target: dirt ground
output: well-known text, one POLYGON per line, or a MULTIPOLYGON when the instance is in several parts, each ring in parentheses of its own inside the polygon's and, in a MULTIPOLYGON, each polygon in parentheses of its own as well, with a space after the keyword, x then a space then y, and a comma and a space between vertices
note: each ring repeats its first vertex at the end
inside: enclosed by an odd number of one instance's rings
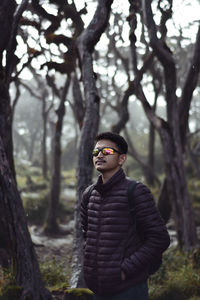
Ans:
POLYGON ((33 243, 34 243, 35 249, 40 263, 49 262, 53 261, 58 262, 62 264, 64 269, 64 273, 69 274, 71 262, 73 245, 73 235, 74 221, 72 220, 67 224, 60 225, 61 229, 65 233, 52 237, 47 236, 42 233, 42 228, 34 225, 30 226, 29 229, 33 243))

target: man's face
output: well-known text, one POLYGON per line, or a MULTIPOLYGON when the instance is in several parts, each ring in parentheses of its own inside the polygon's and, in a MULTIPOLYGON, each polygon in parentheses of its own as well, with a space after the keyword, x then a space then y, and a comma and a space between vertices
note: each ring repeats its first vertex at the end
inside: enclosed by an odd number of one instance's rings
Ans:
MULTIPOLYGON (((105 155, 100 151, 97 156, 93 156, 93 160, 94 166, 99 172, 103 173, 107 172, 111 172, 115 173, 116 171, 120 169, 126 159, 126 154, 119 154, 119 153, 114 151, 114 154, 106 155, 105 155)), ((109 140, 101 140, 97 142, 94 148, 99 148, 101 149, 105 147, 110 147, 118 151, 120 151, 119 150, 116 144, 113 142, 109 140)))

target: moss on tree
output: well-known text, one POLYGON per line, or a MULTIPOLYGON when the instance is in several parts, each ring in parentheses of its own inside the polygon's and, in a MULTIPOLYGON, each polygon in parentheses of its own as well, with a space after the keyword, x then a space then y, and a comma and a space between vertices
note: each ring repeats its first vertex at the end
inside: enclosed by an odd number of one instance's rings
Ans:
POLYGON ((88 290, 90 289, 82 288, 75 288, 73 289, 69 289, 65 291, 65 298, 63 299, 68 300, 91 300, 93 299, 93 295, 92 291, 88 290))

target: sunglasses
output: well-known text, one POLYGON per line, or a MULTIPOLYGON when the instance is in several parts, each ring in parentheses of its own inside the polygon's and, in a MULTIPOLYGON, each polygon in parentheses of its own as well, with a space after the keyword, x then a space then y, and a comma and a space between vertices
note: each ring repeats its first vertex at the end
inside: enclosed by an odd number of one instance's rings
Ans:
POLYGON ((104 147, 102 148, 95 148, 93 151, 92 155, 94 156, 98 156, 98 155, 100 152, 104 155, 114 155, 115 153, 116 152, 120 154, 122 154, 121 152, 113 148, 109 147, 104 147))

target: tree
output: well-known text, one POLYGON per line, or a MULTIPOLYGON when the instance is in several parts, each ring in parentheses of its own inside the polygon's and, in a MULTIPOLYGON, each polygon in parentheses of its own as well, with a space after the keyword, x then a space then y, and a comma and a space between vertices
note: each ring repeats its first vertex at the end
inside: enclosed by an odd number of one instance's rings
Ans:
POLYGON ((196 85, 199 72, 199 56, 197 59, 197 48, 199 51, 199 34, 197 34, 197 38, 195 54, 189 70, 188 77, 193 80, 193 84, 186 83, 183 89, 183 96, 182 101, 178 101, 176 94, 177 87, 175 62, 171 51, 166 43, 167 28, 165 23, 171 18, 172 12, 172 1, 166 1, 164 4, 158 1, 158 9, 161 15, 161 20, 159 26, 156 26, 151 8, 151 2, 147 1, 143 1, 143 7, 139 1, 130 1, 130 14, 129 18, 130 30, 130 42, 134 76, 134 80, 130 82, 121 106, 120 113, 120 119, 118 123, 114 128, 115 131, 120 130, 128 120, 129 114, 127 106, 129 97, 133 94, 140 100, 144 108, 145 113, 150 121, 159 133, 163 147, 167 184, 163 184, 163 190, 166 195, 166 186, 168 193, 168 197, 162 197, 165 201, 170 199, 172 204, 175 215, 176 226, 179 244, 182 247, 189 249, 196 246, 197 240, 191 203, 188 194, 185 173, 183 155, 184 147, 182 143, 184 143, 183 137, 185 134, 188 122, 188 114, 193 92, 196 85), (143 75, 147 73, 154 77, 155 73, 152 68, 152 63, 158 63, 158 60, 163 68, 164 76, 164 89, 167 91, 165 97, 167 105, 167 121, 157 116, 154 109, 147 100, 142 83, 143 75), (145 47, 145 53, 140 60, 140 69, 138 66, 138 52, 136 46, 137 36, 135 32, 137 28, 137 14, 142 22, 142 29, 141 40, 145 47), (148 30, 150 42, 145 37, 148 30), (146 20, 147 31, 145 31, 144 20, 146 20), (159 31, 161 39, 156 38, 159 31), (188 93, 184 92, 185 88, 188 93))
POLYGON ((95 76, 94 75, 92 54, 96 45, 105 29, 108 23, 112 0, 99 0, 96 11, 91 22, 78 39, 78 49, 80 57, 80 60, 86 105, 85 115, 81 132, 78 158, 77 181, 77 192, 75 212, 75 227, 74 246, 72 268, 71 283, 72 287, 79 287, 84 285, 83 275, 81 271, 82 263, 82 251, 83 239, 80 221, 80 203, 83 191, 87 186, 91 184, 93 166, 91 156, 95 137, 98 131, 99 115, 99 97, 97 92, 95 76))
POLYGON ((165 3, 158 1, 157 9, 161 16, 159 25, 156 25, 154 19, 151 7, 151 2, 147 1, 143 1, 143 5, 138 1, 130 1, 130 43, 131 47, 130 52, 132 57, 134 80, 130 81, 120 108, 120 120, 112 130, 119 132, 129 118, 129 114, 127 106, 129 97, 133 94, 141 101, 145 112, 150 122, 159 133, 163 149, 163 157, 164 159, 167 184, 163 184, 163 191, 168 191, 168 197, 162 198, 166 200, 169 199, 173 206, 179 245, 188 250, 196 246, 197 242, 196 230, 194 222, 192 206, 188 195, 183 156, 184 150, 184 138, 188 124, 188 114, 193 92, 196 86, 199 73, 199 42, 199 33, 197 33, 196 48, 189 68, 188 77, 192 83, 190 86, 187 78, 183 86, 182 100, 179 100, 176 94, 177 86, 177 80, 176 63, 173 57, 173 52, 167 43, 167 28, 166 24, 172 15, 172 1, 165 1, 165 3), (162 72, 163 79, 162 83, 163 87, 160 90, 164 95, 166 102, 167 120, 157 115, 154 109, 146 99, 144 85, 144 74, 153 77, 155 76, 152 68, 152 64, 158 64, 162 72), (141 41, 135 32, 138 25, 137 20, 137 16, 141 21, 141 41), (137 45, 143 43, 144 55, 138 55, 137 45))
POLYGON ((50 202, 47 217, 44 228, 44 231, 48 234, 58 233, 59 231, 59 227, 57 221, 57 213, 60 195, 61 173, 61 142, 62 130, 63 120, 65 113, 65 103, 70 83, 71 78, 69 76, 66 80, 65 85, 63 89, 59 106, 56 113, 58 117, 55 128, 54 141, 53 145, 54 147, 53 151, 52 176, 51 183, 50 198, 50 202))
POLYGON ((186 78, 185 85, 183 89, 182 101, 178 102, 176 94, 176 68, 172 53, 165 42, 166 32, 166 21, 170 18, 172 11, 172 2, 168 0, 168 6, 162 8, 161 3, 158 4, 162 15, 161 32, 162 39, 158 39, 157 34, 157 29, 155 24, 151 7, 151 2, 145 0, 143 3, 143 10, 145 14, 146 25, 148 29, 150 44, 156 57, 157 57, 161 64, 164 72, 166 93, 167 111, 167 122, 157 117, 150 106, 142 90, 141 85, 139 87, 139 98, 149 119, 154 125, 159 132, 163 147, 164 157, 166 172, 168 193, 172 202, 175 219, 179 245, 187 250, 191 249, 197 245, 197 239, 191 202, 188 195, 183 158, 184 144, 184 140, 186 132, 185 128, 180 127, 183 123, 188 125, 188 119, 189 109, 194 89, 196 86, 196 77, 198 77, 200 66, 200 60, 196 51, 199 50, 200 40, 200 33, 197 34, 196 47, 193 59, 187 78, 190 77, 190 82, 195 83, 190 85, 186 78))
MULTIPOLYGON (((76 69, 77 51, 75 45, 75 41, 83 29, 83 22, 80 16, 85 13, 85 8, 80 11, 77 10, 74 1, 70 4, 65 1, 54 1, 54 6, 57 10, 57 15, 52 14, 41 4, 37 0, 33 0, 32 3, 31 12, 37 13, 37 22, 25 18, 22 20, 23 24, 29 25, 35 28, 38 32, 38 43, 40 46, 38 50, 30 49, 29 51, 31 59, 33 53, 37 53, 37 55, 46 59, 46 60, 40 67, 41 69, 46 71, 46 75, 47 83, 52 90, 54 95, 60 103, 56 113, 57 121, 56 119, 54 134, 52 143, 53 147, 52 166, 50 196, 49 207, 46 222, 44 226, 45 232, 49 234, 57 232, 59 228, 57 221, 57 212, 60 194, 61 174, 61 139, 63 123, 63 119, 65 114, 65 105, 66 97, 71 81, 71 77, 75 78, 76 69), (57 31, 61 26, 63 20, 71 32, 67 36, 64 34, 58 34, 57 31), (57 79, 56 73, 66 74, 67 78, 61 89, 60 84, 57 79), (49 48, 47 52, 47 47, 42 46, 40 31, 43 27, 45 40, 49 48), (52 53, 51 49, 51 45, 56 45, 59 54, 52 53), (44 29, 44 24, 47 19, 50 23, 47 28, 44 29), (45 57, 51 54, 51 59, 49 60, 45 57), (63 54, 62 51, 64 45, 65 52, 63 54), (58 58, 59 60, 62 58, 61 62, 58 62, 58 58)), ((74 98, 75 105, 77 97, 74 98)), ((52 5, 51 0, 48 5, 52 5)), ((27 41, 29 41, 29 37, 27 37, 27 41)), ((73 106, 72 102, 69 103, 73 106)))
MULTIPOLYGON (((122 34, 125 20, 126 20, 126 16, 119 13, 112 12, 112 17, 111 26, 105 31, 108 39, 108 46, 106 56, 103 52, 98 54, 101 58, 99 65, 103 63, 109 72, 109 68, 115 69, 114 75, 111 81, 108 75, 105 79, 100 79, 101 91, 102 98, 106 104, 102 104, 103 108, 102 111, 104 112, 107 106, 108 107, 117 114, 118 118, 114 118, 114 126, 112 123, 111 130, 118 133, 124 131, 129 143, 129 155, 138 162, 147 183, 151 185, 158 183, 160 186, 160 182, 154 171, 154 149, 155 137, 153 125, 150 125, 149 136, 148 158, 146 160, 140 155, 136 149, 136 147, 130 137, 129 131, 135 130, 128 124, 131 115, 133 120, 135 115, 128 106, 130 96, 136 91, 137 81, 142 79, 148 68, 155 69, 152 63, 154 57, 150 56, 140 70, 137 70, 134 81, 131 82, 131 64, 134 70, 134 63, 135 59, 133 53, 134 53, 133 49, 130 56, 126 48, 122 46, 120 48, 116 43, 116 41, 121 41, 122 45, 124 43, 122 34), (120 89, 119 82, 115 77, 119 77, 119 73, 124 73, 127 79, 127 90, 120 89), (113 33, 113 26, 115 30, 113 33), (106 65, 104 64, 106 59, 106 65), (114 94, 114 97, 110 96, 114 94)), ((152 79, 155 89, 159 90, 158 77, 160 80, 158 69, 153 73, 157 75, 152 79)), ((131 50, 134 46, 135 39, 133 36, 135 32, 131 30, 129 37, 131 45, 131 50)), ((128 17, 127 20, 129 21, 130 25, 134 27, 134 19, 128 17)), ((158 93, 155 93, 155 101, 154 110, 156 107, 158 93)))
POLYGON ((11 81, 12 72, 15 66, 16 60, 14 53, 16 45, 16 34, 18 27, 19 20, 28 2, 27 0, 22 1, 20 5, 16 8, 16 2, 11 0, 9 1, 1 1, 0 8, 2 15, 1 22, 0 67, 0 76, 1 104, 0 111, 1 115, 0 142, 0 189, 1 225, 7 235, 6 241, 7 241, 6 249, 12 259, 12 267, 17 283, 21 288, 21 292, 18 299, 22 300, 28 298, 33 300, 46 299, 51 299, 50 293, 45 288, 41 276, 35 252, 28 229, 20 195, 17 189, 13 157, 12 136, 11 122, 12 118, 10 103, 10 98, 8 89, 11 81), (6 64, 4 69, 2 64, 3 54, 4 50, 6 53, 6 64))
POLYGON ((12 130, 11 117, 10 97, 8 91, 10 79, 9 80, 10 74, 10 70, 12 63, 11 64, 12 57, 11 53, 13 50, 11 46, 13 42, 14 37, 12 36, 14 29, 17 24, 14 24, 14 20, 13 16, 16 8, 16 4, 14 0, 8 1, 1 1, 0 8, 2 12, 1 23, 1 31, 0 54, 0 93, 1 97, 0 106, 0 120, 1 118, 0 136, 2 137, 5 148, 7 155, 13 174, 15 173, 14 167, 13 154, 12 130), (7 59, 6 70, 3 66, 3 54, 6 49, 7 51, 7 59))
POLYGON ((16 182, 11 170, 4 150, 4 146, 1 137, 0 140, 0 174, 1 188, 0 192, 1 208, 3 208, 3 220, 9 239, 9 249, 10 257, 12 257, 12 270, 13 270, 17 285, 21 286, 21 291, 18 299, 21 300, 29 299, 36 300, 42 299, 47 300, 52 298, 48 290, 46 290, 42 280, 36 255, 34 247, 29 233, 25 215, 20 195, 17 189, 16 182))
POLYGON ((34 80, 27 86, 27 82, 19 79, 21 97, 20 97, 13 116, 13 130, 13 134, 15 145, 14 149, 20 159, 22 158, 34 163, 36 159, 39 160, 38 154, 41 147, 41 137, 43 136, 42 125, 43 122, 41 114, 42 108, 42 102, 37 101, 41 98, 40 93, 34 80))
POLYGON ((44 178, 47 179, 48 175, 47 176, 48 170, 47 147, 47 131, 48 117, 50 112, 53 107, 54 99, 54 93, 52 90, 53 94, 52 97, 52 101, 48 101, 50 96, 50 92, 48 88, 45 83, 46 83, 44 78, 39 74, 36 71, 32 66, 29 66, 29 70, 30 69, 37 84, 36 88, 35 86, 31 87, 29 83, 29 85, 25 84, 21 81, 19 84, 25 87, 29 92, 32 97, 38 99, 42 104, 42 134, 42 140, 41 144, 42 154, 42 173, 44 178), (37 92, 34 91, 36 90, 37 92))
MULTIPOLYGON (((12 151, 13 147, 12 137, 11 130, 11 116, 10 99, 7 86, 6 85, 5 71, 3 65, 3 54, 9 43, 9 37, 11 33, 12 28, 13 16, 16 8, 16 4, 14 0, 10 1, 1 1, 0 5, 0 9, 2 13, 0 24, 0 32, 1 36, 0 47, 0 124, 1 122, 0 131, 0 137, 2 138, 7 155, 12 171, 15 177, 15 171, 12 151)), ((2 221, 4 217, 3 211, 1 208, 0 213, 0 230, 1 240, 6 242, 1 244, 2 252, 7 262, 4 264, 8 264, 7 250, 8 245, 7 244, 6 232, 6 228, 2 221)), ((2 203, 1 206, 2 209, 2 203)))

